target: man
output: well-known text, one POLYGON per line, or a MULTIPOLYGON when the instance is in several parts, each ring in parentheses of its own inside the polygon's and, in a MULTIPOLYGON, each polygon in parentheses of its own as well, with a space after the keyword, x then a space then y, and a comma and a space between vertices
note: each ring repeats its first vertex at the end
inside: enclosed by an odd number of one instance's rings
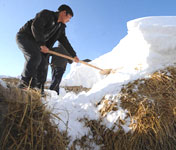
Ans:
MULTIPOLYGON (((66 69, 67 63, 72 63, 72 60, 64 58, 59 56, 53 55, 50 56, 52 57, 51 60, 52 75, 52 79, 51 84, 49 88, 51 90, 52 90, 56 91, 59 96, 60 83, 62 79, 62 77, 66 69)), ((59 46, 55 48, 51 49, 54 51, 65 55, 70 56, 70 55, 66 50, 63 45, 59 43, 59 46)), ((84 59, 83 61, 88 62, 92 61, 89 59, 84 59)))
MULTIPOLYGON (((51 84, 49 88, 51 90, 52 90, 56 91, 59 96, 59 89, 60 83, 62 79, 62 77, 66 69, 67 63, 70 63, 71 65, 72 61, 73 60, 65 59, 65 58, 54 55, 52 55, 51 63, 52 75, 52 79, 51 84)), ((66 50, 62 44, 58 44, 60 45, 56 48, 51 49, 54 50, 56 52, 58 52, 65 55, 70 56, 70 55, 66 50)))
POLYGON ((74 59, 75 62, 79 62, 79 58, 77 57, 76 53, 69 42, 65 34, 65 29, 66 25, 65 24, 70 21, 70 20, 73 16, 73 12, 71 8, 66 5, 62 5, 58 8, 58 12, 54 12, 49 10, 43 10, 37 14, 36 14, 35 18, 29 21, 21 28, 17 34, 16 39, 18 45, 24 55, 25 59, 25 62, 24 69, 21 75, 21 79, 20 83, 18 87, 20 88, 24 88, 28 87, 35 88, 35 87, 42 88, 39 86, 43 85, 46 80, 47 73, 48 67, 48 63, 47 56, 48 50, 52 48, 55 42, 58 41, 63 45, 68 52, 74 59))

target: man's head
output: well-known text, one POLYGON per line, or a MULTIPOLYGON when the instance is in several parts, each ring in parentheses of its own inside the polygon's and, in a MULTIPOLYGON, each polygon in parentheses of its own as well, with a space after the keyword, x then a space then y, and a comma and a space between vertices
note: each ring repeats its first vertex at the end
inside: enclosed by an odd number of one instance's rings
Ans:
POLYGON ((62 5, 58 8, 58 12, 65 11, 66 11, 66 14, 70 14, 73 18, 73 14, 74 16, 72 9, 67 5, 64 4, 62 5))
POLYGON ((73 16, 73 12, 71 8, 68 6, 64 4, 65 5, 61 5, 58 9, 59 15, 58 21, 64 23, 64 24, 70 21, 70 20, 73 16))

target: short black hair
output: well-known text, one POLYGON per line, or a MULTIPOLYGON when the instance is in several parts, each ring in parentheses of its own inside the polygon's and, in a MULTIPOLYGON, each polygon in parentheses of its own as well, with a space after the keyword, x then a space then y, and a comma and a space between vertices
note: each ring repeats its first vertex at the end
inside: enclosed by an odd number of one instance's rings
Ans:
POLYGON ((66 11, 66 14, 70 14, 73 18, 73 12, 71 8, 67 5, 64 4, 62 5, 58 8, 58 12, 65 11, 66 11))

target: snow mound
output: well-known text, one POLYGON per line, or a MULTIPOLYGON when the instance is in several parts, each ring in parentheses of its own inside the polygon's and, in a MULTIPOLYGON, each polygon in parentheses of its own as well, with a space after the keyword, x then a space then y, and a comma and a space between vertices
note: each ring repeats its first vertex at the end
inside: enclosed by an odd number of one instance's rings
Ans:
MULTIPOLYGON (((112 68, 113 69, 119 69, 116 71, 122 71, 126 70, 134 72, 134 69, 138 68, 141 70, 147 70, 145 69, 152 70, 150 69, 157 70, 162 66, 168 64, 172 64, 175 62, 176 58, 176 16, 157 16, 153 17, 146 17, 133 20, 127 22, 128 33, 119 43, 113 50, 106 54, 92 61, 91 64, 95 65, 101 68, 106 69, 112 68)), ((81 64, 72 64, 70 72, 63 81, 61 85, 73 86, 77 86, 81 85, 84 87, 91 88, 95 84, 101 81, 106 76, 103 76, 95 69, 86 66, 81 64)))
MULTIPOLYGON (((81 122, 78 122, 79 119, 86 117, 90 120, 97 120, 100 116, 99 112, 95 106, 98 103, 102 100, 105 95, 118 95, 124 85, 128 84, 128 83, 141 78, 148 78, 152 73, 156 71, 167 67, 174 64, 176 60, 175 50, 176 44, 175 40, 176 28, 176 17, 164 16, 166 17, 149 17, 141 18, 127 22, 128 33, 119 43, 113 50, 89 63, 105 69, 111 68, 117 72, 112 73, 107 76, 103 76, 96 69, 80 64, 72 64, 70 72, 62 82, 62 86, 81 86, 91 88, 91 90, 87 92, 82 92, 77 95, 70 93, 67 94, 62 97, 52 99, 52 96, 49 101, 50 105, 55 107, 54 112, 60 114, 61 119, 65 122, 68 121, 69 133, 73 139, 80 138, 89 132, 89 129, 85 128, 81 122)), ((111 127, 117 120, 117 116, 124 119, 126 112, 126 110, 120 108, 119 111, 112 114, 108 114, 108 117, 105 123, 107 127, 111 127)), ((129 131, 131 129, 127 126, 123 126, 125 131, 129 131)), ((60 124, 59 128, 64 128, 64 124, 60 124)), ((120 101, 116 100, 120 106, 120 101)))

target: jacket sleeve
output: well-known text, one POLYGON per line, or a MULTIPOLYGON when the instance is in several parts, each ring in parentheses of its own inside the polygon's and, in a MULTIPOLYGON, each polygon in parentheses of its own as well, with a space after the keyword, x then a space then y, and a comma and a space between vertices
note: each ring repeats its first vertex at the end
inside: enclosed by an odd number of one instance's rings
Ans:
POLYGON ((64 47, 72 57, 75 57, 76 55, 76 53, 69 42, 65 34, 65 30, 62 35, 59 39, 59 41, 64 47))
POLYGON ((48 12, 47 10, 42 10, 44 11, 39 12, 34 19, 33 22, 31 26, 32 33, 35 39, 40 46, 43 45, 45 45, 44 29, 44 27, 47 23, 49 17, 48 12))

